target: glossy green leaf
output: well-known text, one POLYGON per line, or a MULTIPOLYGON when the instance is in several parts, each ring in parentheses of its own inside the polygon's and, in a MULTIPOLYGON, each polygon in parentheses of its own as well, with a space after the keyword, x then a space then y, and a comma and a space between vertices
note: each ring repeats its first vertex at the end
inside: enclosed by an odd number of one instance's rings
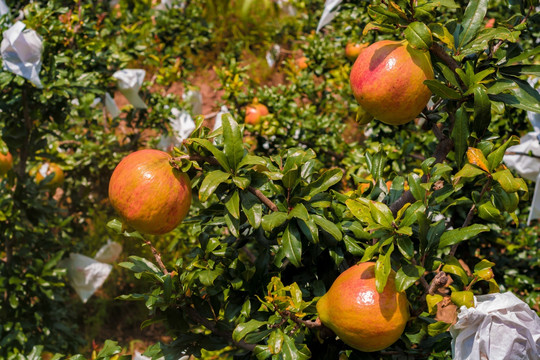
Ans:
POLYGON ((231 170, 228 160, 224 153, 221 151, 211 142, 205 139, 201 139, 195 138, 189 140, 200 145, 207 150, 212 153, 212 154, 216 159, 221 166, 227 171, 231 170))
POLYGON ((490 231, 489 227, 485 225, 475 224, 464 228, 460 228, 447 231, 443 233, 440 239, 439 248, 443 249, 442 248, 450 246, 472 238, 483 232, 490 231))
POLYGON ((289 223, 289 224, 283 234, 282 240, 282 244, 285 255, 295 267, 301 267, 302 248, 302 244, 299 231, 293 223, 289 223))
POLYGON ((405 37, 410 45, 414 48, 419 50, 426 51, 432 46, 433 40, 431 32, 427 25, 421 22, 411 22, 407 27, 404 32, 405 37))
POLYGON ((478 206, 478 216, 483 219, 489 221, 497 221, 501 218, 501 214, 500 210, 495 207, 489 202, 485 202, 478 206))
POLYGON ((471 41, 476 35, 483 25, 483 20, 486 14, 487 10, 488 0, 471 0, 466 7, 462 22, 463 29, 459 37, 457 46, 458 50, 471 41))
POLYGON ((444 99, 459 100, 462 98, 462 95, 457 91, 436 80, 425 80, 424 83, 434 94, 444 99))
POLYGON ((342 240, 342 234, 339 228, 332 222, 328 220, 321 216, 313 214, 311 217, 316 224, 322 229, 328 233, 335 239, 338 241, 342 240))
POLYGON ((540 93, 525 81, 514 78, 510 79, 498 80, 490 89, 490 94, 504 87, 505 93, 498 93, 495 95, 490 95, 491 100, 502 102, 506 105, 529 111, 540 113, 540 93))
POLYGON ((466 308, 474 307, 474 295, 472 291, 453 291, 451 294, 451 301, 459 307, 464 306, 468 307, 466 308))
POLYGON ((265 231, 271 231, 275 228, 280 226, 287 221, 288 217, 288 214, 284 212, 274 212, 267 215, 265 215, 262 219, 262 226, 265 231))
POLYGON ((319 231, 317 226, 311 217, 309 217, 306 221, 299 219, 297 221, 299 227, 301 231, 308 240, 313 243, 318 243, 319 239, 319 235, 318 233, 319 231))
POLYGON ((473 129, 479 136, 484 133, 487 129, 491 121, 491 102, 488 97, 486 89, 482 85, 478 85, 473 88, 474 100, 474 114, 473 129))
POLYGON ((208 173, 205 177, 201 184, 199 191, 199 197, 200 201, 204 202, 208 200, 208 199, 214 192, 220 184, 229 179, 231 175, 227 173, 220 170, 215 170, 208 173))
POLYGON ((428 325, 427 329, 428 335, 433 337, 439 334, 446 332, 447 330, 451 325, 450 323, 446 323, 442 321, 437 321, 439 322, 432 323, 428 325))
POLYGON ((388 206, 380 202, 370 201, 369 206, 370 213, 375 222, 381 225, 386 228, 392 228, 394 218, 391 211, 388 206))
POLYGON ((375 268, 376 284, 376 288, 379 293, 383 292, 386 286, 388 278, 392 269, 391 268, 391 255, 394 249, 393 243, 391 243, 385 254, 379 256, 377 260, 375 268))
POLYGON ((412 241, 409 237, 398 237, 396 241, 396 243, 401 254, 407 259, 411 259, 414 254, 414 245, 412 241))
POLYGON ((505 169, 496 172, 492 174, 494 180, 496 180, 507 193, 512 193, 516 192, 521 189, 521 184, 513 175, 509 169, 505 169))
POLYGON ((433 23, 428 25, 432 33, 432 35, 443 43, 450 49, 455 52, 455 41, 453 36, 448 30, 445 26, 439 23, 433 23))
POLYGON ((308 192, 307 196, 310 198, 315 195, 319 193, 323 192, 327 190, 332 186, 338 183, 342 179, 343 175, 343 171, 337 167, 333 169, 327 170, 315 181, 311 183, 307 186, 306 191, 308 192))
POLYGON ((266 325, 266 322, 253 319, 252 319, 247 322, 238 324, 233 331, 232 336, 233 340, 237 342, 243 339, 247 334, 257 330, 258 329, 263 326, 266 325))
POLYGON ((467 274, 460 263, 459 262, 455 257, 447 257, 445 260, 445 265, 443 266, 442 271, 447 272, 445 273, 453 274, 459 277, 464 285, 467 285, 469 282, 467 274))
POLYGON ((241 204, 242 210, 246 216, 251 226, 256 229, 261 225, 262 220, 263 206, 255 195, 249 192, 241 192, 240 194, 241 200, 241 204))
POLYGON ((421 185, 421 179, 417 174, 413 173, 409 173, 408 178, 408 182, 410 189, 411 192, 416 200, 424 201, 425 200, 426 190, 421 185))
POLYGON ((229 199, 225 204, 225 206, 229 213, 236 219, 240 219, 240 200, 239 191, 233 191, 233 192, 229 199))
POLYGON ((487 269, 491 269, 496 264, 485 259, 482 259, 481 261, 477 263, 474 267, 474 273, 487 269))
POLYGON ((492 171, 501 164, 505 153, 508 147, 516 145, 520 143, 520 139, 516 136, 512 135, 504 144, 488 155, 487 160, 488 160, 488 164, 490 171, 492 171))
POLYGON ((414 284, 420 277, 424 274, 425 270, 422 266, 416 266, 409 264, 405 264, 397 271, 395 281, 397 291, 404 291, 414 284))
POLYGON ((465 154, 468 147, 469 127, 469 122, 468 115, 463 104, 456 112, 455 121, 454 127, 451 134, 451 137, 454 142, 455 159, 459 169, 463 165, 463 158, 465 154))
POLYGON ((430 314, 434 314, 435 313, 437 308, 437 304, 443 300, 443 296, 438 294, 430 295, 432 294, 427 294, 426 297, 426 302, 428 306, 428 311, 430 314))
POLYGON ((308 220, 309 216, 308 212, 306 208, 302 203, 298 203, 289 213, 288 217, 289 219, 296 218, 306 221, 308 220))
POLYGON ((242 130, 238 123, 235 121, 229 113, 225 113, 222 117, 223 139, 223 146, 224 144, 223 152, 227 158, 229 164, 233 171, 237 169, 244 156, 245 148, 244 150, 243 143, 242 130))

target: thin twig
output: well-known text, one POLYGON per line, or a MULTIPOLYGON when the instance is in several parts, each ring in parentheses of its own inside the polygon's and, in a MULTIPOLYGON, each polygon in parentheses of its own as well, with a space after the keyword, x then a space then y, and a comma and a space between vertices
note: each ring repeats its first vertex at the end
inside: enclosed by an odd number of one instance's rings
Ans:
POLYGON ((430 48, 430 51, 440 59, 455 73, 455 70, 460 67, 458 63, 449 55, 441 45, 435 42, 434 42, 430 48))
POLYGON ((192 161, 203 162, 207 162, 208 164, 215 165, 219 165, 219 163, 217 159, 213 157, 209 156, 204 156, 196 154, 193 154, 189 155, 182 155, 177 157, 173 157, 173 160, 177 161, 181 161, 183 159, 192 161))
POLYGON ((540 159, 540 156, 531 153, 519 152, 508 151, 504 153, 506 154, 504 155, 513 155, 526 156, 534 158, 540 159))
POLYGON ((143 241, 149 246, 159 266, 164 274, 166 275, 169 273, 162 261, 161 259, 161 255, 155 248, 149 240, 144 239, 143 241))
POLYGON ((319 329, 323 327, 324 327, 319 317, 315 320, 304 320, 300 318, 298 318, 295 314, 288 311, 287 310, 282 312, 278 310, 281 316, 290 318, 291 320, 300 325, 303 325, 310 329, 319 329))
POLYGON ((248 186, 247 189, 249 191, 254 195, 264 204, 271 210, 275 212, 279 211, 276 205, 259 190, 251 186, 248 186))

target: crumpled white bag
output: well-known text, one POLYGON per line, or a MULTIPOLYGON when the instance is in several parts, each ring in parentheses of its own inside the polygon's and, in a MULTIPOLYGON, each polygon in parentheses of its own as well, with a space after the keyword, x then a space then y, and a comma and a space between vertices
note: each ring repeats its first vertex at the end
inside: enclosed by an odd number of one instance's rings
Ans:
POLYGON ((338 7, 342 1, 343 0, 326 0, 324 8, 323 13, 318 24, 316 32, 320 32, 318 31, 328 24, 334 19, 337 14, 338 10, 339 10, 338 7))
POLYGON ((107 92, 105 95, 104 104, 105 102, 105 108, 112 118, 114 118, 118 117, 121 113, 113 97, 107 92))
POLYGON ((172 8, 177 8, 184 9, 186 5, 185 1, 171 0, 161 0, 161 3, 156 6, 155 7, 156 10, 168 10, 172 8))
POLYGON ((111 263, 115 261, 120 254, 122 249, 120 244, 108 240, 108 243, 99 250, 94 259, 78 253, 70 253, 70 257, 61 261, 57 267, 67 268, 67 276, 71 285, 84 303, 94 294, 97 289, 101 287, 109 275, 112 269, 112 265, 102 262, 106 261, 111 263))
POLYGON ((181 144, 183 140, 187 139, 195 129, 196 125, 191 116, 188 112, 174 108, 170 110, 173 116, 170 119, 170 124, 175 136, 175 137, 179 144, 181 144))
POLYGON ((114 242, 108 239, 107 244, 101 247, 95 255, 94 259, 101 262, 111 264, 115 262, 120 255, 122 251, 122 245, 116 242, 114 242))
POLYGON ((214 131, 218 129, 222 126, 222 116, 225 114, 229 113, 227 106, 223 105, 222 107, 221 105, 220 111, 216 114, 213 130, 214 131))
POLYGON ((297 13, 296 8, 288 1, 290 0, 277 0, 276 2, 279 7, 287 14, 291 16, 295 16, 297 13))
POLYGON ((274 44, 268 52, 267 52, 265 57, 268 64, 270 68, 274 67, 274 66, 279 58, 281 52, 281 48, 278 44, 274 44))
POLYGON ((0 48, 0 53, 3 60, 3 65, 4 69, 15 74, 23 77, 31 82, 38 88, 43 88, 39 76, 42 64, 41 55, 43 51, 43 42, 41 36, 35 31, 31 29, 25 29, 26 25, 22 22, 18 21, 3 33, 3 39, 0 48))
POLYGON ((4 0, 0 0, 0 16, 2 16, 9 13, 9 9, 6 4, 4 0))
POLYGON ((511 360, 540 359, 540 318, 529 307, 512 293, 503 293, 475 296, 475 307, 467 308, 463 305, 458 314, 458 321, 449 328, 452 336, 452 351, 454 359, 467 360, 481 360, 492 359, 511 360))
POLYGON ((138 109, 144 109, 148 108, 138 93, 143 83, 146 72, 142 69, 123 69, 125 70, 120 70, 114 73, 112 76, 118 80, 118 88, 120 92, 124 95, 133 106, 138 109))
POLYGON ((192 113, 194 116, 201 115, 202 113, 202 108, 203 102, 202 95, 199 91, 189 90, 184 92, 182 96, 183 100, 191 105, 191 109, 192 113))

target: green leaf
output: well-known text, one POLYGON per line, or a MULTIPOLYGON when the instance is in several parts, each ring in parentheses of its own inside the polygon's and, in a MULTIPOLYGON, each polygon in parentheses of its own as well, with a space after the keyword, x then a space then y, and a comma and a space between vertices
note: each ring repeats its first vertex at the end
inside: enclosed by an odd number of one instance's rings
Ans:
POLYGON ((505 169, 496 172, 492 174, 494 180, 497 180, 506 193, 513 193, 518 191, 521 187, 521 183, 514 177, 509 169, 505 169))
POLYGON ((445 26, 439 23, 431 23, 429 26, 433 36, 435 37, 443 43, 451 50, 455 52, 455 41, 453 36, 448 30, 445 26))
POLYGON ((394 24, 399 22, 400 18, 398 15, 387 10, 383 7, 379 5, 368 5, 368 15, 377 22, 381 24, 394 24))
POLYGON ((262 226, 265 231, 271 231, 275 228, 280 226, 287 221, 288 217, 288 214, 284 212, 274 212, 267 215, 265 215, 262 219, 262 226))
POLYGON ((367 35, 370 31, 376 31, 382 33, 395 33, 397 30, 395 26, 383 24, 375 22, 370 22, 368 23, 367 23, 362 32, 363 36, 367 35))
POLYGON ((474 273, 487 269, 491 269, 496 264, 485 259, 482 259, 481 261, 477 263, 474 267, 474 273))
POLYGON ((121 352, 122 348, 120 347, 116 341, 108 340, 106 340, 101 351, 97 354, 97 358, 110 357, 121 352))
POLYGON ((302 343, 298 349, 293 339, 285 334, 283 344, 280 354, 284 360, 307 360, 311 358, 311 353, 307 346, 302 343))
POLYGON ((506 105, 533 112, 540 113, 540 93, 525 81, 514 78, 510 79, 498 80, 489 90, 489 94, 496 93, 496 95, 490 95, 491 100, 502 102, 506 105), (506 93, 497 93, 502 87, 506 93))
POLYGON ((424 80, 424 84, 436 95, 444 99, 461 100, 462 96, 459 92, 445 85, 437 80, 424 80))
POLYGON ((412 194, 416 200, 424 201, 425 200, 426 190, 421 185, 421 179, 417 174, 413 173, 409 173, 408 176, 408 183, 412 194))
POLYGON ((482 85, 478 85, 473 88, 474 100, 474 117, 473 128, 477 135, 480 136, 485 133, 491 121, 491 103, 486 90, 482 85))
POLYGON ((410 264, 406 264, 401 267, 397 272, 395 282, 397 291, 404 291, 414 284, 420 277, 424 274, 425 270, 422 266, 415 266, 410 264))
POLYGON ((489 221, 497 221, 501 218, 501 214, 500 210, 495 207, 489 202, 485 202, 478 207, 478 216, 483 219, 489 221))
POLYGON ((148 272, 153 273, 159 275, 163 275, 162 271, 153 263, 143 258, 136 256, 130 256, 129 259, 132 262, 123 262, 118 265, 137 273, 148 272))
POLYGON ((490 171, 492 171, 499 166, 503 159, 503 157, 508 147, 516 145, 520 143, 520 139, 516 136, 512 135, 505 143, 496 150, 489 154, 487 158, 490 171))
POLYGON ((456 112, 455 122, 454 127, 451 134, 451 137, 454 143, 455 159, 459 169, 463 162, 463 158, 465 154, 468 147, 469 127, 469 122, 467 113, 463 104, 456 112))
POLYGON ((344 236, 343 239, 347 252, 355 256, 363 256, 365 251, 363 247, 359 245, 359 244, 356 240, 349 236, 344 236))
POLYGON ((451 256, 450 256, 445 259, 445 264, 442 269, 445 273, 453 274, 459 277, 463 283, 463 284, 467 285, 469 281, 468 278, 467 274, 460 263, 459 262, 455 257, 451 256))
POLYGON ((199 197, 201 202, 205 202, 214 192, 220 184, 229 179, 231 175, 230 173, 227 173, 220 170, 215 170, 208 173, 203 180, 199 190, 199 197))
POLYGON ((484 29, 480 30, 475 38, 468 44, 462 49, 461 54, 462 56, 479 52, 487 50, 489 47, 489 43, 495 40, 509 41, 514 43, 518 41, 520 32, 516 31, 513 31, 509 29, 501 27, 493 28, 484 29))
POLYGON ((240 200, 239 191, 233 191, 232 194, 229 199, 225 204, 225 206, 231 215, 236 219, 240 219, 240 200))
POLYGON ((540 46, 536 46, 535 48, 526 50, 524 51, 520 54, 512 58, 507 61, 506 65, 509 65, 517 63, 527 59, 536 55, 540 54, 540 46))
POLYGON ((451 301, 458 306, 458 308, 462 306, 466 306, 467 308, 474 307, 474 295, 472 291, 453 291, 451 294, 451 301))
POLYGON ((464 14, 462 24, 463 29, 459 37, 458 41, 457 48, 460 49, 465 45, 471 41, 475 37, 479 30, 483 25, 483 20, 487 12, 488 0, 471 0, 468 4, 464 14))
POLYGON ((481 169, 477 167, 470 164, 465 164, 461 170, 457 173, 455 174, 454 178, 454 182, 457 182, 461 177, 468 178, 472 178, 481 175, 485 175, 486 173, 481 169))
POLYGON ((243 142, 242 131, 239 125, 232 117, 228 112, 222 116, 223 142, 224 147, 223 152, 228 159, 228 163, 234 172, 239 168, 238 167, 244 156, 244 151, 243 142))
POLYGON ((252 319, 245 323, 238 324, 233 331, 232 337, 234 341, 238 342, 243 339, 246 335, 256 330, 265 325, 266 325, 266 322, 253 319, 252 319))
POLYGON ((195 142, 203 147, 207 150, 211 152, 218 162, 226 171, 230 171, 232 169, 231 168, 228 162, 227 158, 223 152, 221 151, 214 145, 209 141, 205 139, 192 138, 194 139, 189 139, 189 141, 195 142))
POLYGON ((404 32, 405 37, 410 45, 414 48, 419 50, 426 51, 432 46, 433 40, 431 32, 427 25, 421 22, 413 22, 408 25, 404 32))
POLYGON ((335 168, 326 171, 315 181, 311 183, 305 188, 308 193, 308 197, 310 198, 319 193, 323 192, 327 190, 332 186, 338 183, 342 179, 343 175, 343 171, 339 168, 335 168))
POLYGON ((200 279, 202 285, 207 286, 212 286, 217 278, 218 277, 223 274, 223 269, 221 268, 220 268, 212 270, 210 269, 205 269, 199 272, 199 281, 200 279))
POLYGON ((376 182, 382 177, 386 163, 386 156, 382 151, 378 151, 374 156, 366 152, 366 163, 368 170, 373 177, 376 182))
POLYGON ((401 254, 407 259, 411 259, 414 254, 414 245, 410 238, 408 237, 398 237, 396 241, 396 243, 401 254))
POLYGON ((298 203, 290 212, 288 216, 289 219, 296 218, 306 221, 309 219, 309 215, 307 210, 303 204, 302 203, 298 203))
POLYGON ((447 330, 452 324, 443 322, 444 321, 437 321, 437 322, 429 324, 427 328, 427 331, 429 336, 433 337, 439 334, 446 332, 447 330))
POLYGON ((440 239, 439 248, 441 249, 461 242, 472 238, 483 232, 489 231, 490 230, 488 226, 478 224, 474 224, 467 227, 463 228, 456 229, 444 232, 440 239))
POLYGON ((342 234, 340 230, 335 224, 328 220, 318 215, 312 214, 311 217, 316 224, 321 228, 328 233, 335 239, 338 241, 342 241, 342 234))
POLYGON ((443 300, 443 296, 438 294, 430 295, 432 294, 427 294, 426 297, 426 302, 428 306, 428 311, 430 314, 434 314, 436 311, 437 307, 436 305, 443 300))
POLYGON ((377 223, 381 225, 386 228, 392 228, 394 218, 391 211, 388 206, 380 202, 370 201, 369 203, 369 207, 371 215, 375 221, 377 223))
POLYGON ((393 243, 391 243, 388 249, 384 255, 380 255, 377 260, 375 268, 376 284, 376 288, 379 293, 383 293, 385 286, 386 288, 387 281, 391 271, 391 255, 394 249, 393 243))
POLYGON ((239 169, 246 166, 253 166, 258 165, 267 167, 267 163, 265 159, 261 157, 248 154, 243 157, 243 158, 237 166, 237 169, 239 169))
POLYGON ((282 240, 282 244, 285 255, 295 267, 301 267, 302 245, 300 237, 300 233, 297 228, 293 223, 289 223, 286 229, 283 234, 282 240))
POLYGON ((233 178, 232 179, 234 184, 239 188, 243 190, 244 190, 250 185, 251 181, 249 178, 237 176, 233 176, 233 178))
POLYGON ((256 196, 249 192, 240 192, 241 201, 241 205, 242 209, 246 216, 251 226, 256 230, 261 225, 262 219, 263 206, 262 205, 256 196))

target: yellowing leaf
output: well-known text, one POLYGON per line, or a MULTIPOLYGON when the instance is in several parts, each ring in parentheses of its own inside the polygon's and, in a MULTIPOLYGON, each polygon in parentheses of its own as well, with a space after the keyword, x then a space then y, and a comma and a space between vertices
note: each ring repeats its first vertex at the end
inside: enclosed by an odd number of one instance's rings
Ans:
POLYGON ((488 164, 487 160, 480 149, 469 147, 466 153, 469 163, 470 163, 477 166, 483 170, 489 173, 488 164))

